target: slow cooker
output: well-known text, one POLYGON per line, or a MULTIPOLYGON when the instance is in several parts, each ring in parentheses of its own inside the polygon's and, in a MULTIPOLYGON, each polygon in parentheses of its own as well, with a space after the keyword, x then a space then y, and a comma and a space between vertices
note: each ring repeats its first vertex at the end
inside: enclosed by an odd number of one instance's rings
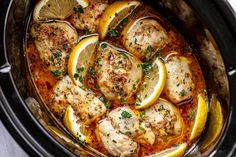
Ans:
MULTIPOLYGON (((202 68, 206 82, 209 95, 216 95, 221 102, 224 110, 224 127, 216 143, 205 152, 199 152, 196 146, 187 152, 185 156, 195 155, 200 156, 230 157, 236 155, 236 134, 235 136, 236 123, 235 119, 236 113, 236 14, 226 0, 144 0, 144 2, 154 7, 176 27, 185 37, 188 41, 196 49, 198 60, 202 68)), ((29 80, 29 75, 26 69, 25 56, 24 38, 26 33, 29 18, 30 18, 32 9, 35 4, 34 0, 2 0, 0 3, 1 8, 0 13, 0 105, 1 103, 0 111, 1 119, 7 129, 22 148, 31 156, 76 156, 84 153, 83 150, 77 152, 60 139, 47 128, 47 123, 54 123, 50 120, 50 116, 40 104, 29 80)), ((87 150, 81 146, 89 155, 91 150, 87 150)))

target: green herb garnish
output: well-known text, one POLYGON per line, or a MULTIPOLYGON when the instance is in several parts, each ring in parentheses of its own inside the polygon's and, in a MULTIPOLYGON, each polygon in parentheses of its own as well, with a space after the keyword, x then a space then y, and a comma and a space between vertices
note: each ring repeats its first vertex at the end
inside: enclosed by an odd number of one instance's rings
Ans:
POLYGON ((141 111, 140 112, 140 118, 143 119, 145 118, 145 111, 143 110, 141 111))
POLYGON ((194 111, 190 111, 192 112, 189 114, 189 119, 192 120, 194 119, 195 115, 194 111))
POLYGON ((145 75, 148 75, 150 70, 151 70, 151 64, 147 63, 148 62, 143 62, 143 63, 138 65, 138 67, 141 67, 145 75))
POLYGON ((103 49, 107 48, 107 44, 104 43, 101 45, 102 49, 103 49))
POLYGON ((124 111, 121 113, 121 115, 123 119, 130 118, 133 116, 129 113, 130 112, 124 111))
POLYGON ((158 111, 160 111, 164 110, 164 106, 162 105, 160 105, 158 109, 158 111))
POLYGON ((108 33, 110 37, 117 37, 119 34, 117 30, 112 29, 112 31, 111 29, 108 33))
POLYGON ((61 71, 57 70, 53 71, 50 72, 56 77, 59 77, 61 75, 61 71))
POLYGON ((150 44, 147 48, 147 51, 150 52, 154 51, 154 49, 150 44))
POLYGON ((60 51, 57 52, 53 54, 56 58, 58 58, 62 56, 62 52, 60 51))
POLYGON ((179 95, 183 97, 184 96, 186 95, 186 92, 184 88, 179 94, 179 95))
POLYGON ((93 67, 89 67, 89 71, 91 76, 92 76, 94 79, 96 74, 94 68, 93 67))
POLYGON ((80 73, 84 71, 84 67, 79 67, 77 70, 78 73, 80 73))

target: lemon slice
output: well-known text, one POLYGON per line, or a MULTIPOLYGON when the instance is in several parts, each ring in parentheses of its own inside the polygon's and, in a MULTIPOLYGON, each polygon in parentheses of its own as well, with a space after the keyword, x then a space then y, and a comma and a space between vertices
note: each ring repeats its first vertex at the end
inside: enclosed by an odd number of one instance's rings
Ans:
POLYGON ((213 97, 212 99, 211 108, 211 112, 209 122, 209 126, 206 131, 206 134, 203 139, 204 139, 202 143, 200 145, 200 150, 205 150, 215 142, 219 136, 222 130, 223 126, 223 114, 220 102, 215 98, 217 97, 213 97))
POLYGON ((120 22, 130 14, 131 14, 134 9, 141 3, 137 1, 117 1, 111 4, 111 5, 107 7, 100 20, 98 30, 99 30, 101 39, 103 39, 106 35, 107 34, 109 29, 115 28, 120 22))
POLYGON ((167 149, 156 154, 150 155, 146 157, 182 157, 184 155, 185 151, 187 148, 187 143, 183 143, 181 144, 180 144, 174 147, 167 149))
POLYGON ((82 124, 77 123, 77 119, 75 115, 74 116, 74 111, 71 106, 68 106, 65 112, 65 114, 63 120, 65 127, 68 129, 70 133, 81 141, 84 142, 89 143, 89 139, 82 133, 81 132, 80 130, 82 126, 80 125, 82 124))
MULTIPOLYGON (((159 97, 165 85, 166 81, 167 74, 165 65, 164 64, 161 59, 157 58, 153 63, 149 70, 148 74, 146 74, 145 75, 143 84, 139 93, 137 94, 136 109, 139 109, 146 108, 153 104, 159 97)), ((147 70, 147 67, 141 67, 144 68, 147 70)), ((147 71, 145 72, 147 73, 147 71)))
POLYGON ((201 95, 199 95, 198 98, 198 103, 195 119, 193 126, 193 128, 190 135, 190 141, 194 140, 195 139, 200 136, 200 135, 204 129, 205 125, 207 120, 208 108, 206 101, 205 101, 203 96, 201 95))
POLYGON ((89 66, 89 62, 92 56, 98 41, 98 36, 96 35, 92 36, 90 36, 83 39, 74 47, 69 57, 68 66, 68 73, 71 78, 76 85, 81 86, 82 86, 82 84, 84 77, 85 76, 89 66))
POLYGON ((33 20, 36 21, 52 19, 64 19, 68 17, 74 13, 74 8, 78 7, 79 5, 83 7, 84 8, 88 6, 89 5, 89 1, 87 0, 40 0, 36 5, 33 14, 33 20))

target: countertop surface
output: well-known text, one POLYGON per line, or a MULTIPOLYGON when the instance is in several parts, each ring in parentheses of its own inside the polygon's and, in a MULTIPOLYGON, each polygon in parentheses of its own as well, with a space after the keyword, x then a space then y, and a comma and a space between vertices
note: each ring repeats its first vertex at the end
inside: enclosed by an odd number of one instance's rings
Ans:
MULTIPOLYGON (((28 156, 22 149, 14 140, 11 136, 7 131, 3 125, 1 121, 0 122, 0 142, 1 140, 0 149, 0 157, 28 157, 28 156)), ((236 0, 228 0, 230 4, 231 4, 235 11, 236 9, 236 0)))

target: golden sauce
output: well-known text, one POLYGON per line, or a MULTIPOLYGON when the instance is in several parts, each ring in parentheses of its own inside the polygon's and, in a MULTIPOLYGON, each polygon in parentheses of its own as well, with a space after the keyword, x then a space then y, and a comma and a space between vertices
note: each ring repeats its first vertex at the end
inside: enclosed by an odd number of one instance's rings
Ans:
MULTIPOLYGON (((200 93, 206 95, 205 90, 206 86, 204 80, 200 67, 197 61, 192 52, 192 50, 181 34, 179 34, 173 26, 155 10, 145 5, 143 5, 138 8, 128 17, 128 22, 144 16, 151 16, 155 18, 166 30, 171 41, 170 44, 160 51, 162 57, 166 56, 172 50, 177 50, 182 53, 180 55, 185 57, 192 61, 190 65, 193 76, 193 81, 195 85, 194 96, 192 100, 184 105, 176 106, 179 110, 182 117, 184 121, 183 131, 181 135, 167 141, 161 142, 157 142, 152 145, 148 144, 140 144, 139 156, 141 156, 154 153, 184 142, 187 142, 190 146, 191 144, 188 140, 193 123, 193 121, 190 117, 191 113, 196 111, 197 97, 200 93)), ((29 38, 27 42, 27 51, 29 67, 34 82, 38 91, 46 105, 51 109, 51 97, 53 93, 53 88, 59 79, 53 76, 44 64, 40 58, 35 46, 33 39, 29 38)), ((88 126, 88 133, 92 141, 90 145, 97 150, 105 154, 109 154, 108 153, 101 142, 98 138, 96 134, 96 123, 104 117, 100 117, 94 122, 88 126)), ((103 96, 101 92, 96 86, 96 80, 87 73, 84 84, 86 88, 91 89, 98 97, 103 96)), ((120 48, 124 48, 120 41, 121 36, 111 38, 107 36, 104 41, 106 41, 120 48)), ((131 109, 134 109, 134 98, 125 103, 121 104, 116 102, 110 102, 110 111, 117 107, 127 104, 129 105, 131 109)), ((77 30, 79 35, 83 35, 83 31, 77 30)), ((167 98, 163 93, 160 97, 167 98)), ((60 116, 56 115, 56 117, 61 118, 60 116)), ((122 30, 116 29, 120 32, 122 30)))

